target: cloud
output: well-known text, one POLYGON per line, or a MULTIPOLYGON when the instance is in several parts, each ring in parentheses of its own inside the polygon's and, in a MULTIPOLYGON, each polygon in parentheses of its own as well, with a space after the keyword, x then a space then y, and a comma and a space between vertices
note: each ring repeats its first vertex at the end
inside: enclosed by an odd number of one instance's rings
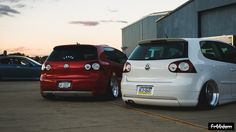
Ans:
POLYGON ((101 20, 101 22, 106 23, 128 23, 128 21, 120 20, 101 20))
POLYGON ((14 16, 16 14, 20 14, 20 12, 16 9, 14 8, 25 8, 26 6, 27 5, 20 3, 24 1, 22 0, 0 0, 0 11, 0 17, 3 16, 14 16), (5 3, 3 4, 1 4, 1 3, 5 3))
POLYGON ((14 16, 11 14, 20 14, 20 12, 14 9, 7 5, 1 5, 0 3, 0 16, 5 16, 3 15, 10 16, 14 16))
POLYGON ((117 11, 119 10, 112 9, 108 9, 107 11, 111 13, 119 12, 117 11))
POLYGON ((22 52, 31 50, 32 49, 28 48, 22 46, 20 47, 14 48, 6 49, 7 51, 12 52, 22 52))
POLYGON ((23 8, 27 6, 23 4, 22 4, 18 4, 14 6, 17 8, 23 8))
POLYGON ((19 2, 21 0, 0 0, 0 2, 4 2, 15 3, 19 2))
POLYGON ((98 21, 71 21, 68 23, 73 24, 80 24, 84 26, 96 26, 100 24, 101 23, 128 23, 128 21, 120 20, 102 20, 98 21))
POLYGON ((73 24, 81 24, 85 26, 98 26, 96 25, 101 24, 97 21, 72 21, 68 23, 73 24))
POLYGON ((113 23, 115 21, 111 20, 101 20, 101 22, 106 23, 113 23))
POLYGON ((121 23, 128 23, 128 21, 121 20, 117 20, 116 22, 121 23))

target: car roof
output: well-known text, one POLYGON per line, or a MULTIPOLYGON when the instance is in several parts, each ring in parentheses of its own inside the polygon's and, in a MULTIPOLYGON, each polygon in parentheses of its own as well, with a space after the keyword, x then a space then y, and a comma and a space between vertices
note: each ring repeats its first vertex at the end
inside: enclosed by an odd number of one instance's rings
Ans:
POLYGON ((90 46, 98 48, 101 47, 111 47, 107 45, 99 45, 85 44, 67 44, 65 45, 59 45, 54 47, 53 49, 67 47, 73 47, 86 46, 90 46))
POLYGON ((184 41, 184 39, 178 38, 180 39, 174 38, 158 38, 156 39, 150 39, 139 41, 139 43, 151 43, 159 41, 184 41))
POLYGON ((214 41, 226 43, 223 41, 222 41, 206 38, 157 38, 155 39, 150 39, 139 41, 139 44, 148 43, 152 43, 160 41, 169 41, 167 42, 176 41, 214 41))
POLYGON ((28 58, 28 57, 16 55, 7 55, 5 56, 0 56, 1 60, 3 58, 28 58))

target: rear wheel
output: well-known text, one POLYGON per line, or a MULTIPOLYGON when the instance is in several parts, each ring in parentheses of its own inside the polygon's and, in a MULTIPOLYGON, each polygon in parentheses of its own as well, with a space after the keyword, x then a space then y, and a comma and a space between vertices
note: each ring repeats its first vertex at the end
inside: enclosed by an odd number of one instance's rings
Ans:
POLYGON ((204 85, 200 94, 199 101, 199 107, 205 109, 212 109, 216 108, 219 102, 219 91, 216 84, 212 81, 209 81, 205 84, 204 85))
POLYGON ((114 99, 118 98, 120 95, 120 90, 117 77, 114 75, 113 75, 110 80, 109 82, 108 93, 109 98, 114 99))

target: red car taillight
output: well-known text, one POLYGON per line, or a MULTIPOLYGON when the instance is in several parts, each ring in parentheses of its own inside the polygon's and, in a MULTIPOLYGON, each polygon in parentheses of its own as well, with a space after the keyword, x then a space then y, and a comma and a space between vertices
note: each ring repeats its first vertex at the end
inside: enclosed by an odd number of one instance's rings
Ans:
POLYGON ((131 70, 131 64, 128 62, 127 61, 124 65, 123 70, 124 73, 130 72, 131 70))
POLYGON ((89 64, 85 64, 84 67, 84 69, 88 71, 89 70, 91 69, 91 65, 89 64))
POLYGON ((100 68, 100 64, 98 63, 93 63, 91 64, 85 64, 84 67, 85 70, 88 71, 92 69, 96 71, 98 71, 100 68))
POLYGON ((47 70, 47 71, 51 70, 51 65, 47 64, 45 65, 44 63, 41 68, 42 71, 47 70))
POLYGON ((169 64, 168 68, 170 72, 179 73, 197 73, 195 68, 191 62, 192 61, 186 60, 182 60, 180 61, 176 61, 169 64))

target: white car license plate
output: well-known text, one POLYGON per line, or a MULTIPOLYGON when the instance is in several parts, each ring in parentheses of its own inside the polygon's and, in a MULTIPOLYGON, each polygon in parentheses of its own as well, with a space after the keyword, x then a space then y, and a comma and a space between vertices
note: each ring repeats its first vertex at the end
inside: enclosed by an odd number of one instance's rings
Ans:
POLYGON ((71 86, 71 82, 59 82, 58 84, 58 88, 70 88, 71 86))
POLYGON ((145 86, 137 86, 137 94, 140 95, 153 95, 154 90, 153 86, 147 86, 149 85, 145 86))

